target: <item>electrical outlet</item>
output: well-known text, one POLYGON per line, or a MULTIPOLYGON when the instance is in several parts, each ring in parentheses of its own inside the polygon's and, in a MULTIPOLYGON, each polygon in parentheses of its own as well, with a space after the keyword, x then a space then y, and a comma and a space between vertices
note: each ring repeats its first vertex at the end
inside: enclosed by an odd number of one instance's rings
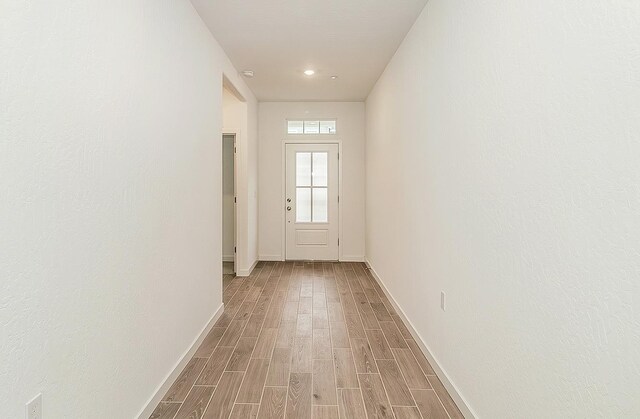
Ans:
POLYGON ((446 311, 446 295, 444 291, 441 291, 441 309, 444 311, 446 311))
POLYGON ((26 419, 42 419, 42 394, 38 394, 37 396, 30 401, 26 404, 27 410, 26 419))

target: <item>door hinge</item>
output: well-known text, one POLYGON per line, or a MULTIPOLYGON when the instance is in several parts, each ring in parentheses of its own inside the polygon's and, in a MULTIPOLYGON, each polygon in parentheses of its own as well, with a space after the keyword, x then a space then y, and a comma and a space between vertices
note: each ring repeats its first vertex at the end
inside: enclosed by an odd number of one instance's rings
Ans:
POLYGON ((234 197, 234 203, 237 203, 237 197, 234 197))
POLYGON ((337 198, 338 204, 340 201, 340 196, 338 196, 338 200, 337 198))
POLYGON ((338 237, 338 247, 340 244, 340 240, 338 237))
POLYGON ((234 146, 234 153, 237 153, 237 147, 234 146))
POLYGON ((234 253, 237 253, 237 249, 235 245, 234 248, 234 253))

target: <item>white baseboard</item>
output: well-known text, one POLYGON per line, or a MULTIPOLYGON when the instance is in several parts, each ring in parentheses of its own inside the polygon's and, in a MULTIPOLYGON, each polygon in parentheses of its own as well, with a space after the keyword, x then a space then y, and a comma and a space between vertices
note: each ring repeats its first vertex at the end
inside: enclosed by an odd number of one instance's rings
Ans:
POLYGON ((220 318, 224 311, 224 306, 222 303, 214 314, 190 346, 164 380, 158 387, 151 398, 147 402, 145 406, 138 415, 138 419, 147 419, 153 412, 173 383, 191 359, 202 342, 213 327, 217 320, 220 318))
POLYGON ((466 419, 473 419, 477 417, 473 412, 469 405, 461 394, 457 387, 454 385, 431 352, 429 348, 399 305, 395 299, 386 287, 380 277, 372 266, 369 260, 365 259, 365 263, 369 268, 373 277, 378 283, 402 320, 427 359, 433 368, 436 374, 466 419))
POLYGON ((284 261, 284 258, 281 256, 283 255, 260 255, 259 258, 260 261, 284 261))
POLYGON ((255 260, 249 269, 237 269, 236 276, 243 277, 248 277, 254 269, 258 262, 258 260, 255 260))
POLYGON ((340 258, 340 262, 365 262, 365 257, 363 256, 356 256, 348 255, 344 255, 340 258))
POLYGON ((233 262, 235 258, 234 259, 234 255, 223 255, 222 259, 224 263, 225 262, 233 262))

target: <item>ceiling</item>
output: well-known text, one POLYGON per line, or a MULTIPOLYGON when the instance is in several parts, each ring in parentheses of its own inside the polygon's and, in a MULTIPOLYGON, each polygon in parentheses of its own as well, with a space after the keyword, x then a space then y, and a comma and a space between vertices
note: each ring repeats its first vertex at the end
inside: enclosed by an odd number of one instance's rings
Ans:
POLYGON ((260 101, 360 101, 365 99, 428 0, 191 0, 207 25, 238 70, 253 70, 256 75, 246 82, 260 101), (302 72, 312 68, 317 73, 309 78, 302 72), (335 81, 330 78, 334 75, 339 76, 335 81))

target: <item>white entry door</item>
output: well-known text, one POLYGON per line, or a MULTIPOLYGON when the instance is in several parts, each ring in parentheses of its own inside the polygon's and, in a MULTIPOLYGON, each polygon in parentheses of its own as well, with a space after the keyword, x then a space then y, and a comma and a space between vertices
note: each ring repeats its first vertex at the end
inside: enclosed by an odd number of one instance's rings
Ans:
POLYGON ((338 144, 286 144, 286 166, 285 170, 286 186, 285 206, 286 218, 286 260, 338 260, 339 256, 338 244, 339 236, 339 213, 338 196, 339 192, 338 165, 338 144))

